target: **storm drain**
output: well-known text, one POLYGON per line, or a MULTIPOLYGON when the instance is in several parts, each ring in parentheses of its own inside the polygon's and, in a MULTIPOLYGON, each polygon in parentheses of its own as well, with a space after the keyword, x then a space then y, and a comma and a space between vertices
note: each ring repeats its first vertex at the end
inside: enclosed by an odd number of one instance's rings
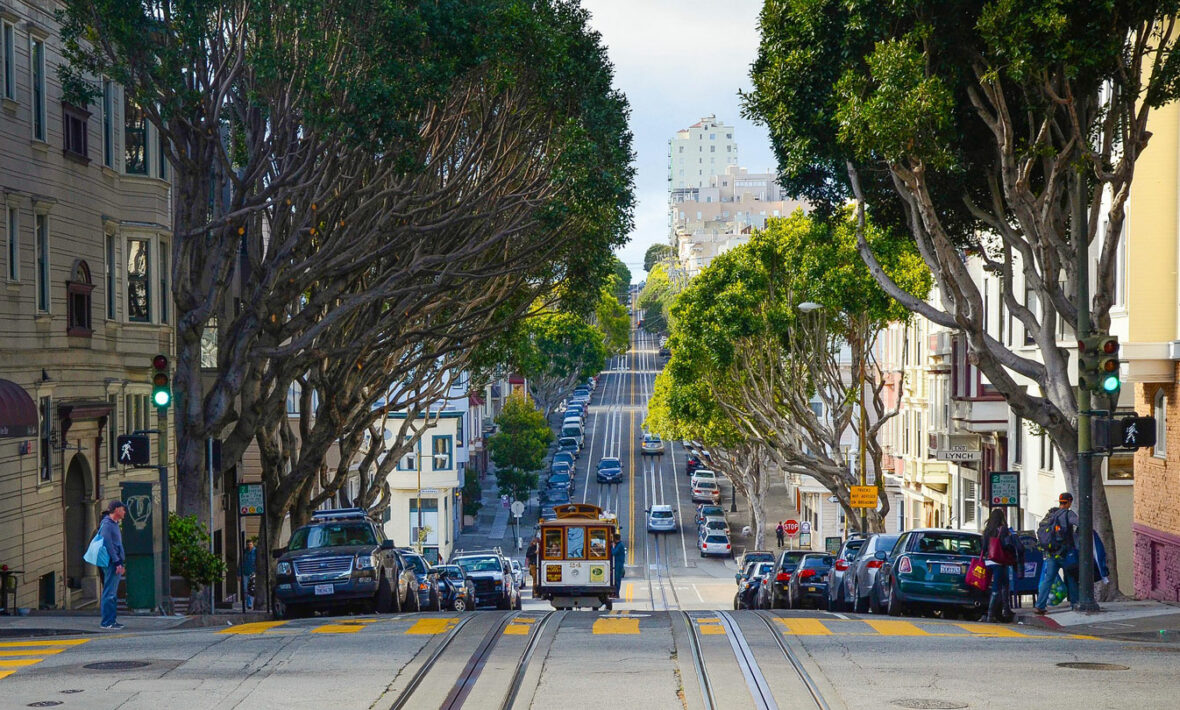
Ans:
POLYGON ((1086 662, 1064 662, 1056 664, 1059 667, 1080 670, 1107 671, 1120 671, 1129 670, 1129 666, 1108 663, 1086 662))
POLYGON ((60 701, 40 701, 27 704, 27 707, 50 707, 64 704, 60 701))
POLYGON ((92 670, 130 670, 149 666, 150 662, 123 660, 121 661, 115 661, 99 662, 83 665, 84 668, 92 670))
POLYGON ((917 710, 957 710, 968 707, 968 704, 938 699, 916 698, 911 698, 907 699, 899 699, 891 701, 892 705, 904 708, 909 708, 917 710))
POLYGON ((63 694, 74 694, 84 692, 84 689, 67 689, 60 691, 63 694))

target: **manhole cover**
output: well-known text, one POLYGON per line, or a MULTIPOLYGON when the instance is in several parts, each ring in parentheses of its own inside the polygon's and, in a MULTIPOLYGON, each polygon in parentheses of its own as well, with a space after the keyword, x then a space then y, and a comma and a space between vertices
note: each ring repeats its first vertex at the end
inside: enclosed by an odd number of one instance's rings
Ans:
POLYGON ((1064 662, 1056 664, 1059 667, 1081 670, 1108 671, 1118 671, 1129 670, 1129 666, 1108 663, 1086 662, 1064 662))
POLYGON ((83 668, 94 670, 127 670, 145 667, 150 665, 150 662, 138 661, 107 661, 88 664, 84 665, 83 668))
POLYGON ((969 707, 967 704, 937 699, 912 698, 910 699, 900 699, 891 701, 891 705, 919 710, 956 710, 969 707))
POLYGON ((37 702, 29 703, 26 707, 50 707, 64 704, 60 701, 39 701, 37 702))

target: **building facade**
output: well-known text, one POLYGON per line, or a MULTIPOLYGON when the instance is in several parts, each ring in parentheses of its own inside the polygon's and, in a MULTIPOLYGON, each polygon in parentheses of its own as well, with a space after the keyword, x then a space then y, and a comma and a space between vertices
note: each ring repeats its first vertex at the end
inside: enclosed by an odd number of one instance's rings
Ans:
POLYGON ((708 186, 711 177, 723 173, 727 166, 738 164, 738 150, 733 127, 718 121, 715 115, 708 115, 689 127, 679 130, 669 141, 668 157, 669 161, 668 186, 672 195, 681 190, 708 186))
MULTIPOLYGON (((157 427, 161 420, 149 402, 152 357, 172 352, 169 170, 155 131, 139 108, 125 99, 119 86, 98 76, 93 81, 99 96, 88 106, 65 101, 57 72, 63 60, 53 4, 10 0, 0 7, 0 269, 0 488, 0 563, 18 571, 18 607, 74 608, 95 602, 98 586, 96 570, 81 559, 105 502, 119 497, 123 482, 157 480, 157 472, 117 466, 114 441, 119 434, 157 427)), ((169 461, 173 450, 169 436, 163 455, 169 461)), ((157 458, 158 437, 152 437, 153 461, 157 458)))

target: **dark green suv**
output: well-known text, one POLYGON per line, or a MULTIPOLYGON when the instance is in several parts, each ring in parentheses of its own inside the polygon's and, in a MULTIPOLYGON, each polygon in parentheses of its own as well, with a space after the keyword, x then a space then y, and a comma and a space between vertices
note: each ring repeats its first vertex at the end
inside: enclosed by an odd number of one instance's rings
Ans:
POLYGON ((281 604, 280 615, 285 618, 293 618, 319 610, 358 607, 365 613, 399 611, 414 604, 409 595, 417 590, 417 578, 379 526, 372 522, 360 508, 319 511, 313 515, 312 522, 295 530, 286 549, 275 550, 277 558, 275 595, 281 604))

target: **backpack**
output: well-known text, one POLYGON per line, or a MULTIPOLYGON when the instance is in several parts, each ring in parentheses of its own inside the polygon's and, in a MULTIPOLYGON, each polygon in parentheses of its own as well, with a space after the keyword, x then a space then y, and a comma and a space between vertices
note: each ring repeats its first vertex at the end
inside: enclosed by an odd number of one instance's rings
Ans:
POLYGON ((86 562, 98 567, 104 568, 110 565, 109 554, 106 548, 101 534, 96 534, 89 544, 83 558, 86 562))
POLYGON ((1053 556, 1060 556, 1074 547, 1073 535, 1068 520, 1068 509, 1054 508, 1049 511, 1040 522, 1037 529, 1037 537, 1038 543, 1042 550, 1053 556))

